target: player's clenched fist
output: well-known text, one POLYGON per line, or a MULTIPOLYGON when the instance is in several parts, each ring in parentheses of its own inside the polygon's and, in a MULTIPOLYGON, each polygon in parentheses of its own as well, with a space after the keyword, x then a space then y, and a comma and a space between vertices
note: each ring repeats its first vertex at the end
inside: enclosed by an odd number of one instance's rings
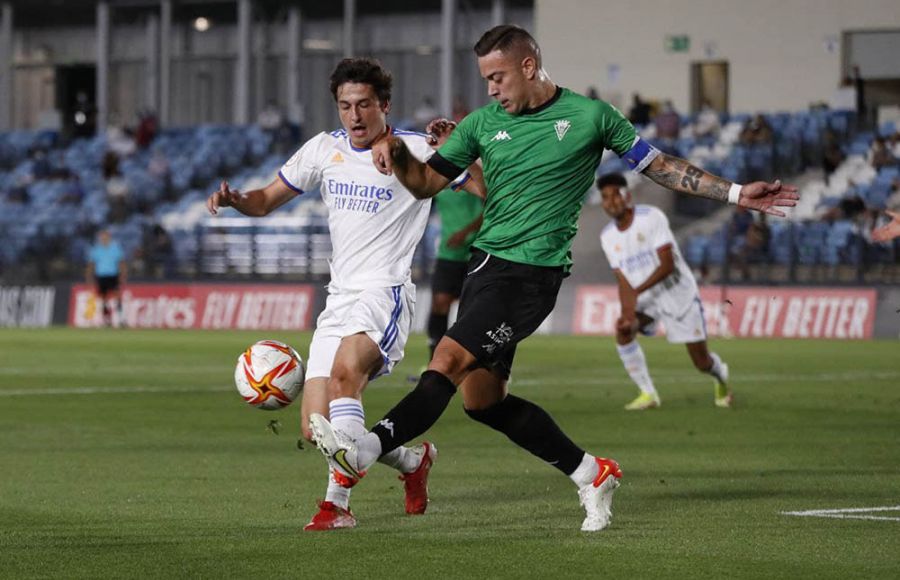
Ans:
POLYGON ((242 198, 241 194, 237 191, 231 189, 227 181, 222 181, 218 190, 211 194, 207 200, 207 208, 211 214, 216 215, 220 207, 233 207, 237 205, 242 198))

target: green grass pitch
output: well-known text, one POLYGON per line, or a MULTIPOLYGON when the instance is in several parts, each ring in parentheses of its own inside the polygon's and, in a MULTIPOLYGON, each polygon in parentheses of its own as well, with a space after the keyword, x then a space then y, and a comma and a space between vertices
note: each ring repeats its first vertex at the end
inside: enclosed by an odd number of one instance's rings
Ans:
MULTIPOLYGON (((351 578, 499 578, 898 578, 900 567, 900 510, 872 514, 896 519, 830 519, 781 515, 785 511, 900 506, 900 345, 895 341, 856 342, 716 340, 712 345, 730 365, 738 407, 730 411, 713 409, 711 379, 692 370, 684 349, 656 339, 642 341, 664 403, 660 410, 627 414, 621 407, 635 395, 609 338, 533 337, 520 346, 511 390, 544 406, 576 442, 595 453, 616 458, 625 472, 609 530, 591 535, 578 532, 582 516, 574 486, 565 477, 462 413, 459 397, 428 436, 441 452, 431 478, 432 503, 424 517, 403 514, 402 485, 392 471, 377 465, 354 491, 351 504, 360 522, 356 530, 315 534, 300 531, 324 493, 325 462, 315 449, 297 450, 299 404, 272 414, 243 405, 231 384, 235 358, 249 343, 262 338, 284 339, 305 355, 310 334, 54 330, 0 330, 0 578, 351 578), (276 417, 284 427, 278 436, 266 428, 276 417)), ((393 375, 370 384, 365 400, 370 425, 411 387, 406 377, 424 362, 424 338, 412 337, 406 360, 393 375)))

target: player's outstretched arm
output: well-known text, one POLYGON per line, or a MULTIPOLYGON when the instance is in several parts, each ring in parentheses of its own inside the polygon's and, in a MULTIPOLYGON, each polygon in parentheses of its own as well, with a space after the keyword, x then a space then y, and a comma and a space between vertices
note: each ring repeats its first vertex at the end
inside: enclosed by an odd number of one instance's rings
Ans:
POLYGON ((785 185, 779 180, 769 183, 761 181, 750 183, 732 191, 732 183, 694 166, 680 158, 661 153, 644 170, 645 175, 660 185, 675 191, 730 203, 783 218, 785 214, 779 207, 795 207, 799 198, 796 187, 785 185))
POLYGON ((269 185, 262 189, 252 190, 243 194, 235 190, 231 189, 227 181, 222 181, 218 190, 212 193, 207 200, 207 208, 212 215, 216 215, 220 207, 233 207, 242 214, 253 217, 261 217, 267 215, 294 197, 297 193, 287 186, 281 179, 276 177, 269 185))
POLYGON ((894 239, 900 236, 900 213, 891 211, 886 211, 886 214, 892 218, 892 221, 872 231, 872 239, 877 242, 886 242, 894 239))
POLYGON ((432 197, 447 187, 449 180, 435 171, 431 167, 415 158, 402 140, 393 136, 386 136, 375 143, 372 147, 373 162, 377 170, 384 175, 395 175, 402 184, 418 199, 426 199, 432 197))
POLYGON ((671 245, 666 245, 657 249, 657 253, 660 261, 660 264, 643 283, 634 289, 635 295, 639 295, 669 277, 675 270, 674 257, 671 245))

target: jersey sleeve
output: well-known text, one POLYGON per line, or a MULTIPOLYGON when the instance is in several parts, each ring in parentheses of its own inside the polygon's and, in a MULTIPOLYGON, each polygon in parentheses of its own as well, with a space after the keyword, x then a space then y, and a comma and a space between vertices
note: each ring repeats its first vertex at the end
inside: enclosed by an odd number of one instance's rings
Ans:
POLYGON ((472 113, 463 119, 434 157, 430 159, 429 164, 434 170, 452 180, 458 176, 480 156, 479 145, 476 137, 477 113, 472 113))
POLYGON ((283 165, 278 174, 279 178, 291 189, 299 194, 316 189, 321 185, 323 162, 323 155, 329 144, 328 140, 330 136, 323 132, 308 141, 283 165))
POLYGON ((653 247, 657 250, 662 247, 668 245, 672 245, 675 243, 674 236, 672 232, 666 215, 661 211, 654 208, 651 214, 651 224, 652 230, 650 233, 650 238, 653 243, 653 247))
POLYGON ((631 123, 618 109, 607 103, 599 101, 596 121, 602 145, 606 149, 610 149, 626 162, 632 171, 640 174, 659 154, 658 150, 638 136, 634 127, 631 123))

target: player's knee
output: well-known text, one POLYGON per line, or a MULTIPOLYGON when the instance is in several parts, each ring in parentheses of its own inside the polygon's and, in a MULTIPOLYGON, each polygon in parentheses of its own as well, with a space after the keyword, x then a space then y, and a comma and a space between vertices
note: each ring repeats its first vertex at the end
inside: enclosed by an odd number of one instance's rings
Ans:
POLYGON ((696 369, 702 372, 706 372, 710 370, 713 366, 713 362, 711 358, 708 354, 698 355, 692 356, 692 360, 694 365, 696 369))
POLYGON ((429 366, 429 370, 434 370, 448 377, 456 383, 460 382, 454 379, 465 372, 466 368, 464 359, 453 352, 441 348, 440 343, 429 366))

